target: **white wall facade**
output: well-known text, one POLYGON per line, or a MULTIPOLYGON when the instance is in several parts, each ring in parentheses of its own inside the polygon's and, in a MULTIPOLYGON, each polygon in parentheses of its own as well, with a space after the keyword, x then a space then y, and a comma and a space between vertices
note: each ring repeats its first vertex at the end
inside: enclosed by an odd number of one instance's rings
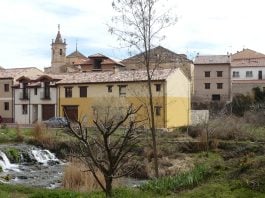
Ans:
POLYGON ((34 123, 43 121, 42 118, 42 105, 45 104, 49 104, 54 105, 55 117, 57 114, 57 91, 56 87, 50 87, 50 98, 46 99, 44 99, 43 95, 44 91, 44 87, 43 83, 41 83, 41 87, 28 87, 28 99, 21 99, 22 97, 22 93, 23 89, 21 88, 14 88, 14 122, 18 124, 32 124, 34 123), (23 112, 23 105, 27 105, 27 112, 23 112), (37 89, 37 94, 35 94, 35 89, 37 89))
POLYGON ((237 80, 264 80, 265 78, 265 67, 231 67, 231 79, 236 81, 237 80), (247 76, 247 72, 252 72, 252 76, 247 76), (259 72, 260 70, 262 74, 261 79, 259 79, 259 72), (232 75, 236 72, 238 72, 239 75, 237 76, 232 75))

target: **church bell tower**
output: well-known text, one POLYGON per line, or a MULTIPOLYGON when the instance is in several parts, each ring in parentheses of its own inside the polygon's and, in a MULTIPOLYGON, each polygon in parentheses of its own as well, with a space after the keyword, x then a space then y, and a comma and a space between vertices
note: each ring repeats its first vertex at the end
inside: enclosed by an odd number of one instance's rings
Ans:
POLYGON ((64 67, 66 64, 66 41, 64 38, 64 42, 61 36, 60 29, 60 25, 58 25, 58 32, 55 41, 52 38, 51 51, 52 49, 51 60, 51 64, 52 72, 55 73, 59 73, 64 72, 64 67))

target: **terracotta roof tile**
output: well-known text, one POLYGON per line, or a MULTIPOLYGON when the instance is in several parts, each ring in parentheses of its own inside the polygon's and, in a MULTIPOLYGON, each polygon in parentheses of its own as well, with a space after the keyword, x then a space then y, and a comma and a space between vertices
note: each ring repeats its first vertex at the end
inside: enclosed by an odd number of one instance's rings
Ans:
POLYGON ((231 67, 265 67, 265 58, 254 58, 253 59, 249 59, 233 60, 231 63, 231 67))
POLYGON ((232 60, 245 59, 250 59, 265 58, 265 54, 260 53, 250 49, 243 49, 243 50, 236 53, 232 55, 232 60))
MULTIPOLYGON (((66 74, 62 80, 57 82, 57 84, 68 84, 89 83, 93 83, 114 82, 127 82, 142 81, 146 81, 147 79, 146 71, 142 70, 128 70, 124 71, 117 71, 116 73, 112 72, 95 72, 79 73, 75 73, 67 75, 66 74)), ((164 80, 174 71, 178 69, 165 69, 163 70, 155 70, 152 77, 152 80, 164 80)))
POLYGON ((29 67, 25 68, 20 68, 4 69, 0 70, 0 78, 14 78, 15 81, 18 77, 25 76, 25 75, 29 77, 31 76, 35 76, 37 74, 42 74, 44 73, 40 70, 34 67, 29 67))
POLYGON ((207 64, 229 64, 230 62, 230 56, 228 55, 199 55, 197 56, 196 56, 194 61, 194 65, 207 64))

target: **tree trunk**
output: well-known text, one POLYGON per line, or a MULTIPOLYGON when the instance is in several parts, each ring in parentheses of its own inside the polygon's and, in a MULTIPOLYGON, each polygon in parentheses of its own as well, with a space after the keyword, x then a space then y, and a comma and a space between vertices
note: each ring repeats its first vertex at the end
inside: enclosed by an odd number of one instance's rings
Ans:
POLYGON ((106 189, 105 192, 106 198, 111 198, 112 196, 112 180, 114 180, 110 177, 105 176, 106 189))
POLYGON ((147 67, 148 83, 149 101, 150 105, 151 127, 150 126, 152 136, 153 152, 154 156, 155 176, 157 178, 159 177, 158 166, 157 146, 156 137, 156 132, 155 121, 154 116, 155 118, 153 102, 151 78, 150 76, 149 65, 147 67))

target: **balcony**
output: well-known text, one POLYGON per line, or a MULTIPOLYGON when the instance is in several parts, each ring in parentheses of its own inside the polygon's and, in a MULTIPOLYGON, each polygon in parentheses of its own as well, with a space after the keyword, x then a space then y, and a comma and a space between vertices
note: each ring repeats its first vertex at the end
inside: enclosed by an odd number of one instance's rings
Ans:
POLYGON ((19 95, 19 99, 22 100, 29 100, 29 97, 28 90, 24 90, 20 92, 19 95))
POLYGON ((44 91, 42 92, 40 92, 41 99, 44 100, 50 100, 51 99, 50 94, 50 92, 44 91))

